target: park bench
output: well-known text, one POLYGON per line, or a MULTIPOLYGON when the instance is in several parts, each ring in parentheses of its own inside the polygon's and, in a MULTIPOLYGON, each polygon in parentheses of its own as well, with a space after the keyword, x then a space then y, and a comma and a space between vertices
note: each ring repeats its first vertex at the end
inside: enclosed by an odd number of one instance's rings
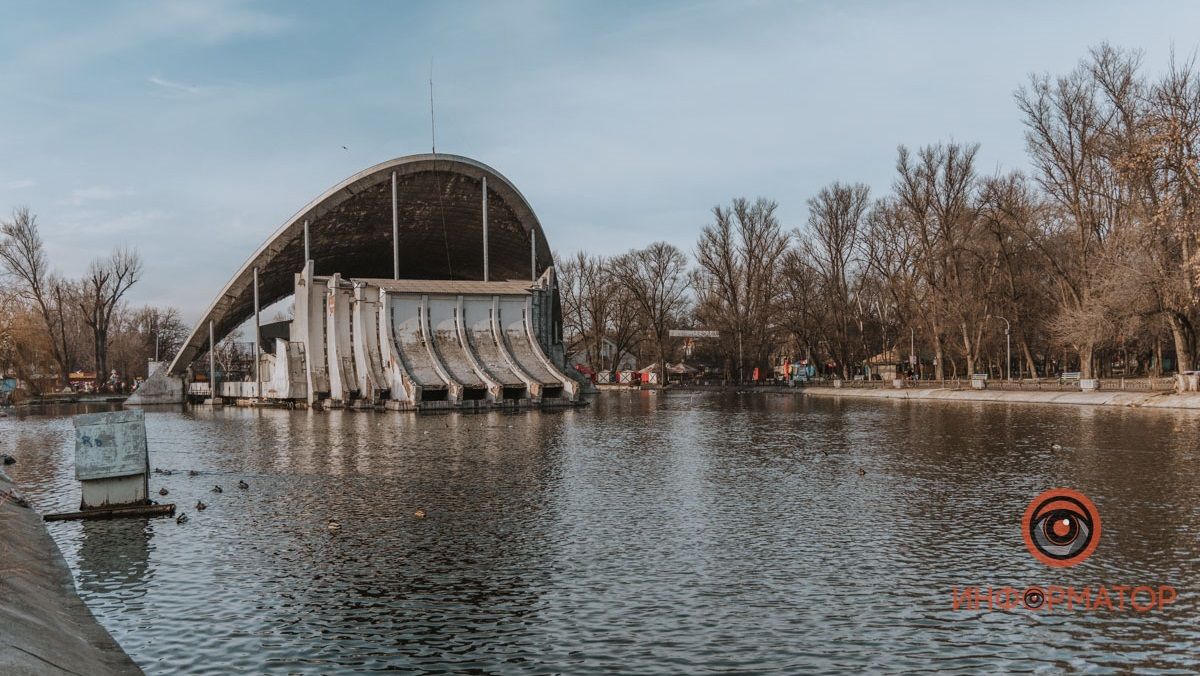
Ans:
POLYGON ((1059 379, 1060 383, 1072 382, 1076 382, 1080 381, 1081 377, 1081 372, 1063 372, 1059 379))

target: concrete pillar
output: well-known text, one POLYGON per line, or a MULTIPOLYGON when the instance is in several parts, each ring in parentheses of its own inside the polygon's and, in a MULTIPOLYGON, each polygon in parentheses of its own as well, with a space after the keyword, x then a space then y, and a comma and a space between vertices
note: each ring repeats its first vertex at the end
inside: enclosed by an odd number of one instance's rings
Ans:
POLYGON ((536 260, 536 230, 531 228, 530 234, 531 236, 531 277, 532 281, 536 282, 538 278, 536 260))
POLYGON ((310 249, 309 224, 308 218, 304 220, 304 254, 305 262, 311 260, 310 249))
POLYGON ((392 209, 392 226, 393 244, 394 274, 393 279, 399 279, 399 252, 398 229, 398 205, 397 182, 397 175, 394 170, 391 175, 392 209))
POLYGON ((482 179, 482 225, 483 247, 483 282, 489 281, 488 216, 487 179, 486 174, 482 179))
POLYGON ((215 336, 213 320, 209 320, 209 367, 210 399, 214 402, 216 401, 217 393, 215 370, 215 336))
POLYGON ((253 270, 253 287, 254 319, 255 323, 254 332, 254 338, 255 342, 254 353, 255 363, 254 368, 256 385, 255 398, 261 397, 262 380, 260 371, 261 367, 261 361, 260 346, 261 342, 260 325, 259 269, 256 265, 253 270))

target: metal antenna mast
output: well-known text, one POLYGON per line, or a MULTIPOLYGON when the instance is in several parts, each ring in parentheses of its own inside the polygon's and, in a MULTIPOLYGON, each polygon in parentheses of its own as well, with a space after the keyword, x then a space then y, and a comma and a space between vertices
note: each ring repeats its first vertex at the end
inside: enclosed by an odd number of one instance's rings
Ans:
POLYGON ((431 124, 431 142, 432 154, 436 154, 436 132, 434 108, 433 64, 431 59, 430 66, 429 84, 430 98, 431 124))

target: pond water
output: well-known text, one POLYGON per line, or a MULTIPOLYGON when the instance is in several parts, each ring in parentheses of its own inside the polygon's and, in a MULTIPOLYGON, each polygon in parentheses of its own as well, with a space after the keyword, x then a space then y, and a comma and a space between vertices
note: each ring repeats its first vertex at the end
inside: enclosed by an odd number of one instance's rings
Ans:
MULTIPOLYGON (((47 523, 94 614, 147 673, 344 672, 393 668, 460 673, 658 673, 885 670, 1194 670, 1200 657, 1196 594, 1200 587, 1200 415, 1124 409, 802 398, 785 394, 639 393, 602 394, 584 409, 544 412, 427 415, 341 411, 171 409, 146 413, 152 465, 174 473, 151 476, 152 493, 163 487, 190 519, 47 523), (1149 611, 952 609, 952 591, 963 586, 1171 585, 1179 591, 1175 603, 1149 611), (1074 568, 1048 568, 1026 552, 1020 519, 1033 496, 1058 485, 1080 490, 1095 502, 1104 524, 1096 554, 1074 568)), ((70 410, 0 418, 0 450, 20 458, 10 471, 42 513, 78 508, 70 410)))

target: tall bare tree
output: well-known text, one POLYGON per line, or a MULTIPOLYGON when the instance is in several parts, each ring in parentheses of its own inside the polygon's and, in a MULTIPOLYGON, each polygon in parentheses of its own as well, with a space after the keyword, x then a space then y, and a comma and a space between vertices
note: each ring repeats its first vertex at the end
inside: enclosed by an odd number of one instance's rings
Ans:
POLYGON ((611 266, 612 272, 618 284, 628 292, 630 300, 635 304, 642 316, 642 322, 654 345, 658 361, 660 385, 666 382, 665 365, 669 350, 669 329, 677 323, 688 308, 687 291, 689 287, 686 258, 679 249, 665 242, 656 242, 643 249, 635 249, 613 259, 611 266))
POLYGON ((559 288, 562 297, 565 329, 577 336, 575 342, 577 349, 582 351, 585 361, 595 368, 603 370, 615 369, 623 354, 628 353, 639 338, 642 329, 635 303, 631 302, 627 289, 617 282, 612 269, 612 260, 601 256, 589 256, 582 251, 559 265, 559 288))
POLYGON ((6 274, 15 280, 18 297, 32 303, 43 321, 62 385, 66 385, 74 358, 68 328, 70 307, 72 299, 70 285, 51 272, 35 215, 25 206, 14 210, 12 220, 0 222, 0 261, 6 274))
POLYGON ((855 327, 855 314, 861 314, 861 306, 851 297, 858 275, 860 237, 869 203, 869 188, 864 184, 845 184, 836 182, 821 189, 816 196, 808 200, 809 213, 808 231, 799 234, 807 256, 805 260, 815 269, 820 283, 822 301, 830 328, 830 337, 843 377, 849 378, 851 361, 859 361, 852 356, 855 345, 862 343, 863 333, 861 322, 855 327))
POLYGON ((697 310, 701 323, 721 331, 730 338, 732 350, 736 350, 735 370, 739 380, 744 380, 748 355, 752 365, 766 367, 777 333, 777 304, 784 290, 781 271, 790 240, 776 217, 777 203, 761 197, 753 202, 738 197, 728 208, 717 205, 713 209, 714 222, 702 229, 696 250, 699 267, 697 278, 698 297, 697 310))
POLYGON ((85 322, 92 333, 97 387, 101 385, 108 374, 108 344, 113 318, 125 293, 139 280, 142 269, 142 261, 136 250, 122 247, 116 249, 107 258, 97 259, 90 264, 88 272, 81 281, 78 304, 85 322))
POLYGON ((900 147, 896 166, 898 176, 894 185, 895 202, 902 215, 898 222, 911 230, 911 239, 916 249, 915 261, 921 284, 925 287, 924 304, 919 311, 925 319, 934 354, 935 378, 944 378, 944 341, 950 328, 956 328, 961 338, 968 371, 972 371, 978 350, 976 337, 985 312, 979 307, 984 303, 970 286, 972 268, 981 262, 971 249, 977 230, 977 183, 974 165, 979 146, 952 143, 927 146, 920 149, 915 158, 905 146, 900 147))
POLYGON ((1105 339, 1103 305, 1095 290, 1104 272, 1094 263, 1103 257, 1108 236, 1124 220, 1127 201, 1118 183, 1118 175, 1105 149, 1123 117, 1106 97, 1095 72, 1086 61, 1067 75, 1053 78, 1048 75, 1035 76, 1015 94, 1018 106, 1025 117, 1027 149, 1037 170, 1035 177, 1054 209, 1048 223, 1050 236, 1035 239, 1058 283, 1060 309, 1052 324, 1061 339, 1073 346, 1079 357, 1081 374, 1087 379, 1093 376, 1093 355, 1097 344, 1105 339), (1060 233, 1070 245, 1055 249, 1051 245, 1060 233))

